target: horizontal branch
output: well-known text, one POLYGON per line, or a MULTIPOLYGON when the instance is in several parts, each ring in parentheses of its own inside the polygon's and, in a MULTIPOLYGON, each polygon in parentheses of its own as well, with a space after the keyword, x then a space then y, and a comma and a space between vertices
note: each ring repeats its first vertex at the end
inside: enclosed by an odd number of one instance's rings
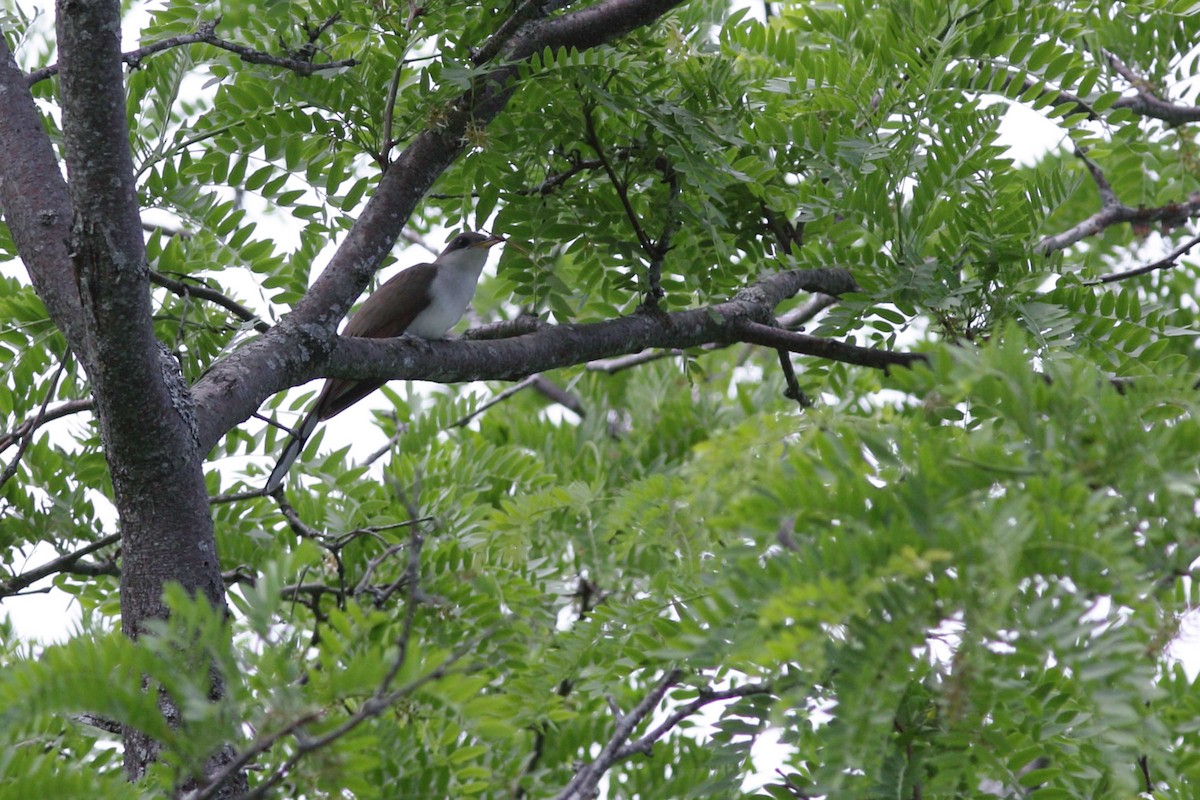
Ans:
MULTIPOLYGON (((220 21, 219 16, 216 20, 201 22, 196 32, 168 38, 120 55, 121 60, 136 70, 145 58, 167 50, 192 44, 206 44, 235 54, 245 62, 278 67, 307 77, 321 71, 345 69, 357 65, 357 59, 349 59, 320 63, 288 57, 275 56, 216 36, 215 30, 220 21)), ((26 80, 28 86, 57 75, 59 71, 59 64, 53 64, 28 73, 26 80)))
POLYGON ((783 349, 795 353, 823 358, 834 361, 885 370, 895 366, 909 367, 916 362, 926 360, 926 355, 918 353, 895 352, 857 346, 838 341, 790 331, 751 321, 746 320, 738 322, 736 329, 742 342, 783 349))
MULTIPOLYGON (((656 348, 679 349, 756 340, 757 329, 743 327, 744 322, 772 323, 776 305, 800 291, 838 296, 858 289, 851 275, 844 269, 830 268, 786 271, 770 275, 723 304, 674 312, 644 312, 606 321, 580 325, 546 325, 533 332, 505 339, 432 341, 403 337, 392 339, 342 338, 315 325, 299 330, 294 347, 330 351, 330 356, 310 363, 281 361, 284 370, 248 376, 245 381, 230 380, 223 393, 249 403, 242 407, 243 420, 269 395, 312 377, 353 378, 367 380, 422 380, 439 383, 456 383, 483 380, 519 380, 532 374, 656 348)), ((809 346, 812 355, 880 368, 909 364, 921 356, 897 355, 809 337, 819 344, 809 346)), ((200 429, 202 446, 211 447, 225 431, 211 422, 200 429)), ((265 345, 273 336, 247 343, 246 348, 265 345)), ((789 339, 789 350, 806 346, 789 339)))
POLYGON ((253 323, 253 328, 260 333, 266 333, 272 326, 251 310, 219 291, 206 286, 189 284, 175 280, 152 270, 149 273, 150 282, 182 297, 194 297, 209 301, 224 308, 242 321, 253 323))
POLYGON ((0 453, 7 449, 20 439, 48 423, 80 412, 92 410, 94 406, 92 398, 86 398, 67 401, 53 408, 46 409, 45 413, 40 413, 21 422, 10 431, 0 434, 0 453))
POLYGON ((1130 270, 1106 274, 1090 281, 1086 281, 1084 285, 1097 285, 1125 280, 1159 270, 1176 266, 1178 259, 1200 244, 1200 236, 1196 236, 1186 242, 1161 259, 1146 265, 1130 270))
POLYGON ((1200 120, 1200 107, 1183 105, 1161 98, 1150 89, 1148 80, 1126 65, 1114 54, 1108 51, 1103 51, 1113 69, 1137 91, 1135 95, 1120 98, 1113 104, 1112 108, 1125 108, 1141 116, 1160 120, 1172 126, 1177 126, 1200 120))
MULTIPOLYGON (((113 533, 83 547, 76 551, 64 555, 36 568, 23 573, 0 585, 0 598, 18 593, 25 588, 47 577, 63 572, 69 571, 84 557, 102 548, 116 544, 120 541, 120 533, 113 533)), ((96 574, 101 571, 105 574, 115 574, 107 570, 86 569, 86 574, 96 574)))
POLYGON ((1119 203, 1107 204, 1100 211, 1061 233, 1046 236, 1037 244, 1037 251, 1045 255, 1063 250, 1084 239, 1098 234, 1108 228, 1121 223, 1135 223, 1141 225, 1160 223, 1167 228, 1177 227, 1194 218, 1200 217, 1200 192, 1194 192, 1183 202, 1148 208, 1143 207, 1135 208, 1119 203))
MULTIPOLYGON (((535 373, 638 352, 650 348, 685 349, 711 344, 759 343, 774 347, 784 346, 775 341, 764 341, 760 331, 746 323, 772 321, 774 306, 799 290, 841 295, 855 288, 850 274, 840 269, 793 270, 771 275, 723 304, 669 313, 646 312, 590 324, 548 326, 536 332, 502 340, 468 341, 426 341, 403 337, 389 340, 338 338, 333 355, 322 374, 328 377, 353 377, 382 380, 417 379, 440 383, 454 383, 481 380, 518 380, 535 373)), ((907 365, 921 356, 890 353, 804 336, 812 355, 879 368, 907 365)), ((806 345, 789 338, 787 347, 801 353, 806 345)))

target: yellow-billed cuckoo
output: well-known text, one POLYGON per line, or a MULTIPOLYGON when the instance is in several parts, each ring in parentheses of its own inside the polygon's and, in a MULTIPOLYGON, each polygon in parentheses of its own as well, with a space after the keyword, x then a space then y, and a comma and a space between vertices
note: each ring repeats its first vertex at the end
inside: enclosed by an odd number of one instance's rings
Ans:
MULTIPOLYGON (((434 262, 415 265, 398 273, 372 294, 350 318, 341 336, 370 338, 390 338, 408 334, 427 339, 439 339, 459 321, 472 299, 490 247, 504 241, 501 237, 468 232, 454 237, 434 262)), ((318 423, 339 413, 383 385, 386 381, 327 379, 313 406, 288 442, 268 480, 264 491, 269 494, 277 489, 318 423)))

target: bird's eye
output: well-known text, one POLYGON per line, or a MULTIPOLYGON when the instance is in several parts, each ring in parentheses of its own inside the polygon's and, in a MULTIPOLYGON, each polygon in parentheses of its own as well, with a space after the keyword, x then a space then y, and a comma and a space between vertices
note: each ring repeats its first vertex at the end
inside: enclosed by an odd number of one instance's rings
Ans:
POLYGON ((454 244, 456 248, 464 248, 468 246, 468 240, 465 235, 461 235, 455 238, 454 244))

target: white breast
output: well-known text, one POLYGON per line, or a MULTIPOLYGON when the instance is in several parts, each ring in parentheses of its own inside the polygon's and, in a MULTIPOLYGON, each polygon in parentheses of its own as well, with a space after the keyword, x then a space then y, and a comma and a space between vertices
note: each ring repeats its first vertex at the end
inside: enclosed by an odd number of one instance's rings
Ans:
POLYGON ((438 259, 438 271, 430 285, 430 305, 418 315, 408 327, 406 333, 429 339, 440 339, 461 319, 472 299, 481 273, 487 259, 488 251, 483 248, 471 248, 446 255, 438 259))

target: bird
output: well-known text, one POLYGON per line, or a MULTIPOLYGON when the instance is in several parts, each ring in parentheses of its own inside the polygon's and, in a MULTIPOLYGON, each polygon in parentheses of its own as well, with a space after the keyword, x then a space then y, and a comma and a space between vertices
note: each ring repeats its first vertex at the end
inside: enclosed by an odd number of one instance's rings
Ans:
MULTIPOLYGON (((408 334, 425 339, 440 339, 461 319, 473 297, 490 248, 504 241, 503 237, 475 232, 466 232, 455 235, 433 262, 414 265, 398 273, 367 298, 346 324, 341 336, 372 338, 390 338, 408 334)), ((263 493, 272 494, 280 487, 290 468, 318 424, 341 412, 383 385, 386 381, 329 378, 299 427, 294 430, 267 481, 263 493)))

